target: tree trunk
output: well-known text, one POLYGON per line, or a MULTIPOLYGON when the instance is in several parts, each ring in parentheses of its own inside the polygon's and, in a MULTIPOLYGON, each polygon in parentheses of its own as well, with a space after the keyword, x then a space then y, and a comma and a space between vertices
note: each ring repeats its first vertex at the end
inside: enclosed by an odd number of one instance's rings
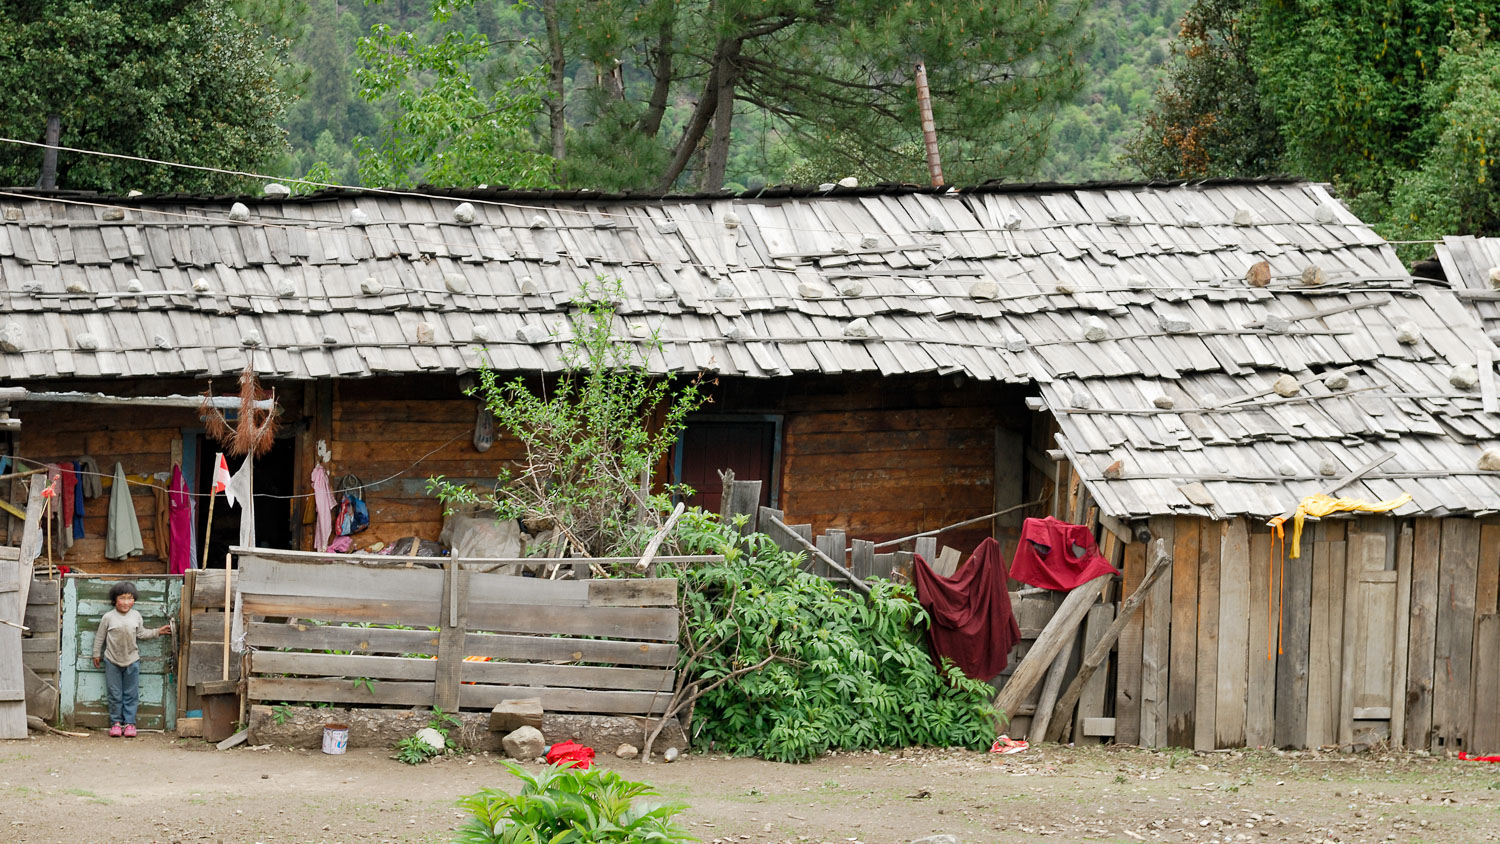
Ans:
POLYGON ((566 62, 560 30, 557 0, 542 0, 542 9, 545 22, 549 54, 548 91, 548 106, 550 130, 551 154, 555 159, 562 160, 566 154, 565 94, 566 62))
POLYGON ((45 143, 47 147, 44 151, 44 155, 37 187, 46 190, 56 189, 57 179, 57 146, 60 140, 60 114, 54 113, 48 116, 45 131, 45 143))
POLYGON ((742 42, 736 38, 722 43, 716 53, 716 67, 717 89, 715 97, 716 107, 713 119, 713 133, 707 152, 706 163, 700 186, 703 191, 716 191, 722 189, 730 144, 735 94, 738 72, 737 63, 739 58, 742 42))
POLYGON ((648 101, 647 109, 639 124, 640 131, 647 137, 655 137, 660 129, 668 101, 672 79, 674 54, 672 44, 674 33, 674 18, 668 15, 663 22, 659 31, 658 40, 652 71, 654 76, 654 85, 648 101))
POLYGON ((698 102, 678 144, 666 171, 657 184, 657 190, 667 191, 682 172, 691 158, 704 134, 715 111, 716 96, 719 89, 716 68, 711 71, 704 93, 698 102))

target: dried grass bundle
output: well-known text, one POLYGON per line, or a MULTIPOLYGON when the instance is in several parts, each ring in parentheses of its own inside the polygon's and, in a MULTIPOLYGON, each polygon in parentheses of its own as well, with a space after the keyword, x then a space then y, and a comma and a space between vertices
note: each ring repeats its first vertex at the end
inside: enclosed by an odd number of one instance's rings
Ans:
POLYGON ((252 358, 247 363, 239 378, 239 394, 240 406, 232 422, 219 410, 212 405, 213 392, 211 381, 200 408, 200 414, 204 421, 207 434, 223 445, 228 453, 239 456, 248 454, 259 458, 273 447, 278 422, 275 410, 275 392, 263 390, 254 371, 252 358), (269 399, 272 405, 266 409, 256 409, 255 403, 269 399))

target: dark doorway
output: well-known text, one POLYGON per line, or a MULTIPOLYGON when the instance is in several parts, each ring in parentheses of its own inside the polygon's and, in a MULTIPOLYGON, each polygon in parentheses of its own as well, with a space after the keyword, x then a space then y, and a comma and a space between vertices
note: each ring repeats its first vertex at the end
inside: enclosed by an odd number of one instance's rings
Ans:
POLYGON ((674 482, 691 487, 695 492, 684 499, 689 506, 698 506, 710 512, 720 512, 722 488, 719 470, 732 469, 737 480, 762 480, 761 505, 774 506, 779 496, 780 416, 726 416, 696 417, 689 420, 676 448, 674 482))
MULTIPOLYGON (((295 439, 289 436, 277 438, 269 452, 257 459, 254 468, 255 531, 257 547, 287 549, 292 548, 292 528, 291 511, 294 477, 295 439)), ((208 528, 209 508, 206 499, 198 506, 197 527, 199 536, 206 536, 208 568, 222 568, 230 547, 238 544, 242 509, 238 507, 230 507, 221 493, 213 503, 212 526, 208 528)), ((197 474, 195 490, 211 491, 214 460, 220 449, 217 442, 199 434, 197 446, 197 474)), ((238 472, 244 458, 230 456, 226 458, 230 473, 238 472)))

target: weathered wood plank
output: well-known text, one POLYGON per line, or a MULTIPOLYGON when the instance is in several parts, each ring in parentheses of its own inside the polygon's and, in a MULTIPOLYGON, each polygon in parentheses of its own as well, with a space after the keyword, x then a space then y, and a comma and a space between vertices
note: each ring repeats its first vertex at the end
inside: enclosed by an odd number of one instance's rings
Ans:
POLYGON ((664 712, 671 696, 670 689, 661 694, 641 691, 605 691, 526 686, 494 686, 465 684, 460 688, 460 707, 467 709, 488 709, 505 700, 540 698, 546 711, 652 715, 664 712))
POLYGON ((308 620, 400 625, 418 627, 438 627, 439 604, 435 595, 429 600, 373 601, 356 598, 333 598, 295 595, 267 595, 255 593, 245 593, 243 609, 247 618, 254 616, 274 616, 308 620))
POLYGON ((672 693, 676 675, 674 670, 498 662, 470 662, 462 662, 462 682, 490 685, 510 685, 607 690, 633 690, 672 693))
POLYGON ((1477 616, 1475 638, 1473 713, 1473 731, 1469 744, 1470 752, 1481 754, 1500 753, 1500 615, 1490 613, 1477 616))
POLYGON ((434 706, 448 711, 457 711, 463 662, 465 655, 465 642, 469 609, 469 595, 472 573, 458 567, 457 562, 451 562, 445 567, 443 585, 445 606, 439 612, 440 623, 438 652, 436 658, 437 666, 434 678, 434 706))
POLYGON ((250 666, 253 675, 286 674, 331 678, 355 678, 362 677, 384 680, 434 681, 439 663, 437 659, 344 654, 327 654, 269 651, 259 651, 252 654, 250 666))
MULTIPOLYGON (((27 739, 25 691, 25 672, 21 642, 21 630, 8 624, 0 626, 0 739, 27 739)), ((23 616, 24 606, 19 587, 0 592, 0 619, 18 625, 23 616)), ((15 582, 19 579, 21 568, 19 560, 0 560, 0 582, 15 582)))
POLYGON ((1201 519, 1181 516, 1176 522, 1173 557, 1170 636, 1167 745, 1190 748, 1194 745, 1196 698, 1197 629, 1201 519))
POLYGON ((1200 538, 1196 673, 1196 692, 1194 724, 1194 748, 1198 750, 1211 750, 1215 748, 1216 726, 1219 614, 1220 563, 1223 528, 1218 522, 1204 522, 1201 527, 1200 538))
POLYGON ((1479 555, 1477 566, 1475 609, 1476 617, 1491 614, 1500 613, 1500 524, 1489 523, 1480 525, 1479 555))
MULTIPOLYGON (((1136 745, 1140 743, 1141 681, 1143 634, 1143 623, 1138 613, 1125 620, 1118 642, 1116 696, 1116 727, 1115 740, 1117 744, 1136 745)), ((1132 542, 1123 548, 1124 594, 1131 594, 1144 578, 1146 545, 1132 542)))
MULTIPOLYGON (((1312 612, 1310 620, 1310 643, 1308 701, 1307 746, 1316 747, 1332 744, 1336 738, 1332 709, 1332 688, 1334 684, 1329 650, 1333 625, 1342 625, 1342 617, 1336 619, 1331 613, 1331 543, 1321 538, 1312 543, 1312 612)), ((1314 527, 1320 537, 1326 525, 1320 522, 1314 527)), ((1304 548, 1308 545, 1304 534, 1304 548)))
POLYGON ((1415 750, 1428 750, 1432 743, 1434 718, 1433 700, 1437 629, 1441 519, 1419 518, 1414 521, 1407 679, 1405 705, 1405 747, 1415 750))
MULTIPOLYGON (((1085 683, 1078 702, 1074 723, 1073 738, 1074 743, 1093 743, 1088 740, 1097 735, 1086 732, 1085 725, 1090 721, 1104 716, 1108 677, 1105 672, 1095 671, 1085 683)), ((1101 604, 1091 608, 1085 621, 1082 653, 1086 656, 1092 651, 1111 625, 1115 617, 1116 608, 1115 604, 1101 604)))
POLYGON ((1390 727, 1391 745, 1396 748, 1406 747, 1406 718, 1408 657, 1411 625, 1411 604, 1413 557, 1413 528, 1410 520, 1402 520, 1397 533, 1395 562, 1397 575, 1397 584, 1395 602, 1395 628, 1393 638, 1393 655, 1391 697, 1391 722, 1390 727))
MULTIPOLYGON (((433 655, 437 653, 438 633, 434 631, 332 626, 297 623, 287 624, 259 622, 252 622, 246 625, 248 645, 255 648, 269 648, 349 651, 353 652, 433 655)), ((533 639, 550 641, 539 637, 506 637, 533 639)), ((579 641, 575 640, 549 640, 554 641, 579 641)))
POLYGON ((1286 542, 1278 541, 1274 551, 1279 572, 1278 587, 1281 595, 1280 642, 1277 663, 1277 681, 1275 743, 1279 748, 1305 748, 1307 739, 1311 601, 1312 595, 1312 568, 1306 554, 1300 559, 1287 558, 1286 542))
POLYGON ((1479 547, 1479 525, 1470 519, 1447 518, 1442 520, 1438 578, 1438 607, 1435 646, 1435 673, 1433 687, 1433 737, 1430 749, 1434 752, 1465 750, 1472 725, 1472 662, 1475 616, 1474 607, 1479 547))
POLYGON ((386 704, 430 706, 433 699, 433 684, 429 682, 378 681, 356 685, 351 679, 316 679, 251 676, 248 681, 248 696, 253 701, 277 701, 361 704, 386 704))
POLYGON ((638 607, 597 607, 571 608, 479 602, 470 598, 468 622, 469 630, 505 633, 555 634, 674 642, 678 638, 679 612, 674 608, 638 607))
POLYGON ((1339 739, 1338 723, 1342 712, 1342 674, 1344 621, 1346 617, 1346 578, 1348 551, 1347 534, 1352 523, 1345 520, 1332 520, 1323 524, 1329 540, 1329 611, 1330 615, 1329 638, 1327 643, 1329 679, 1329 707, 1327 720, 1331 742, 1339 739))
POLYGON ((1337 722, 1338 740, 1341 746, 1354 744, 1356 710, 1390 709, 1391 667, 1393 656, 1397 572, 1385 570, 1387 542, 1377 523, 1365 523, 1365 530, 1349 532, 1345 582, 1346 593, 1341 677, 1340 715, 1337 722))
POLYGON ((1250 592, 1246 656, 1248 677, 1245 730, 1246 747, 1269 747, 1274 741, 1275 683, 1276 678, 1274 585, 1272 581, 1271 534, 1263 529, 1249 533, 1249 571, 1248 580, 1250 592))
MULTIPOLYGON (((1143 624, 1141 690, 1141 747, 1163 747, 1168 743, 1169 666, 1172 583, 1172 573, 1169 569, 1151 589, 1142 610, 1143 624)), ((1175 520, 1171 517, 1153 517, 1150 522, 1152 536, 1163 540, 1168 547, 1175 547, 1175 520)))
POLYGON ((1244 518, 1230 520, 1223 528, 1220 562, 1219 617, 1220 622, 1216 676, 1215 745, 1219 748, 1235 748, 1244 746, 1246 709, 1248 697, 1248 671, 1246 643, 1249 637, 1249 617, 1251 612, 1249 580, 1250 569, 1248 529, 1244 518))
MULTIPOLYGON (((677 580, 669 578, 596 578, 585 582, 588 588, 587 605, 593 607, 676 607, 678 594, 677 580)), ((503 575, 475 575, 476 580, 486 581, 503 575)), ((527 581, 533 578, 519 578, 527 581)))

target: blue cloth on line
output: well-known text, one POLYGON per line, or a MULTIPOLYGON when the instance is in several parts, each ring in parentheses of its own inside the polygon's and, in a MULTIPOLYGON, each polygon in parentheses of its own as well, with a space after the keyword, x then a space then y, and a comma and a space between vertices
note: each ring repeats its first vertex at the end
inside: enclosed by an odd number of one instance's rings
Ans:
MULTIPOLYGON (((85 499, 83 486, 81 482, 75 485, 74 496, 75 494, 72 529, 74 539, 81 539, 85 537, 84 524, 84 505, 85 499)), ((82 464, 76 462, 68 465, 76 472, 81 472, 83 468, 82 464)))

